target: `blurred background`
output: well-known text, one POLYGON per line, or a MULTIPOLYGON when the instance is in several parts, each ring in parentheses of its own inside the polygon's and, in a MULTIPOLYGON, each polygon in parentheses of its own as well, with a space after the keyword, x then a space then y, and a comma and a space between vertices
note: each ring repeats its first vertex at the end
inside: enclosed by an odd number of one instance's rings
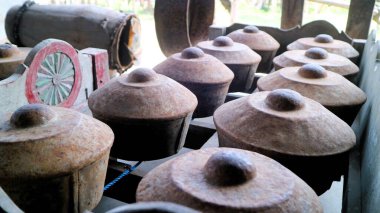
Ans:
MULTIPOLYGON (((136 66, 143 66, 152 67, 166 58, 161 52, 156 37, 155 30, 153 11, 155 0, 34 0, 39 4, 92 4, 128 13, 136 13, 140 19, 142 27, 142 39, 141 37, 143 52, 139 62, 136 66)), ((261 25, 280 27, 281 15, 281 0, 216 0, 216 6, 214 24, 224 26, 228 26, 234 23, 239 23, 261 25)), ((333 24, 339 31, 345 30, 347 19, 350 0, 305 0, 305 4, 303 18, 303 24, 316 20, 326 20, 333 24)), ((22 4, 25 0, 1 0, 0 13, 0 42, 6 41, 6 37, 4 29, 4 20, 7 10, 14 5, 22 4)), ((376 0, 376 3, 371 24, 371 29, 378 29, 380 25, 379 16, 380 4, 380 0, 376 0)), ((380 37, 379 29, 378 31, 378 37, 380 37)))

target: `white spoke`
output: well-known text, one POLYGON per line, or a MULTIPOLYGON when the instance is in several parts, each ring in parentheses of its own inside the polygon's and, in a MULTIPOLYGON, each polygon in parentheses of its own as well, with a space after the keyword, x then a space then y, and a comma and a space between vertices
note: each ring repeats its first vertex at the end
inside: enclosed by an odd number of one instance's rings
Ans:
POLYGON ((37 73, 36 87, 39 96, 42 101, 46 104, 53 105, 57 105, 64 101, 69 97, 72 90, 73 85, 75 81, 75 73, 74 66, 70 58, 66 55, 62 53, 55 53, 47 56, 40 66, 40 67, 37 73))

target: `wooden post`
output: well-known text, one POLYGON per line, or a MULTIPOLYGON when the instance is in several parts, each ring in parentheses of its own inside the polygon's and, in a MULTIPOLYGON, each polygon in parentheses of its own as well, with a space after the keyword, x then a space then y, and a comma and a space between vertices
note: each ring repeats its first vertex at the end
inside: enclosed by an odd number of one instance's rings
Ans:
POLYGON ((282 3, 281 28, 284 29, 289 29, 302 24, 303 13, 304 5, 304 0, 283 0, 282 3))
POLYGON ((231 23, 235 23, 237 14, 238 14, 237 10, 239 2, 239 0, 232 0, 231 3, 231 9, 230 13, 231 17, 231 23))
POLYGON ((350 37, 360 39, 366 39, 368 35, 372 16, 375 3, 375 0, 351 0, 348 17, 347 23, 346 32, 350 37))

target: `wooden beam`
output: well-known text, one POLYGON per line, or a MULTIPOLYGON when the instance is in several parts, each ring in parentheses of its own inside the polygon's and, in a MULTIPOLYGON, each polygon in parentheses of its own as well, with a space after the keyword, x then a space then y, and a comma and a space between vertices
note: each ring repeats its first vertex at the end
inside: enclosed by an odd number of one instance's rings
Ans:
POLYGON ((303 14, 304 6, 304 0, 283 0, 282 3, 281 28, 283 29, 287 29, 292 28, 298 25, 302 25, 303 14))
POLYGON ((341 2, 336 0, 310 0, 308 1, 313 2, 323 4, 330 6, 334 6, 342 8, 349 8, 349 6, 350 4, 345 2, 341 2))
POLYGON ((372 16, 375 3, 375 0, 351 0, 348 17, 347 23, 346 32, 350 37, 358 39, 366 39, 368 35, 372 16))

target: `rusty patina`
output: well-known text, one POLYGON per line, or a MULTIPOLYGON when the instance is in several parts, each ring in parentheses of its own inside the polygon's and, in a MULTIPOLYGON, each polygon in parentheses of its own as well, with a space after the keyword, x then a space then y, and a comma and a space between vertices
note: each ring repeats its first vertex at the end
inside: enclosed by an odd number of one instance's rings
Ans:
POLYGON ((229 68, 234 72, 234 78, 229 88, 229 92, 247 92, 251 87, 254 79, 254 75, 261 60, 261 56, 256 53, 247 46, 243 44, 235 42, 230 38, 225 36, 220 36, 212 41, 202 41, 196 45, 206 53, 211 55, 215 57, 225 64, 229 68))
POLYGON ((114 136, 110 128, 102 122, 80 113, 69 109, 54 107, 38 104, 30 104, 20 108, 10 116, 2 116, 0 120, 0 173, 0 184, 16 204, 26 212, 81 212, 95 207, 101 199, 108 164, 109 152, 113 142, 114 136))
POLYGON ((339 40, 334 39, 333 37, 327 34, 320 34, 315 37, 300 38, 287 46, 287 50, 306 50, 313 47, 317 47, 322 48, 331 53, 335 54, 340 55, 349 59, 353 62, 355 63, 356 62, 359 55, 358 51, 353 48, 353 46, 346 42, 339 40))
POLYGON ((314 191, 297 176, 277 162, 267 157, 260 154, 248 151, 230 148, 207 148, 187 153, 165 163, 154 169, 143 178, 138 187, 136 195, 138 201, 169 201, 181 204, 203 212, 298 212, 322 212, 322 208, 317 196, 314 191))
POLYGON ((117 207, 106 212, 107 213, 147 213, 151 212, 166 213, 200 213, 200 212, 184 206, 178 204, 167 202, 160 202, 156 201, 158 202, 140 202, 117 207))
POLYGON ((181 51, 185 48, 190 47, 197 44, 197 43, 208 39, 208 28, 213 23, 215 3, 215 0, 180 0, 182 1, 174 0, 156 0, 154 11, 155 27, 158 41, 162 52, 168 57, 173 54, 181 51))
POLYGON ((345 77, 351 81, 359 71, 359 67, 357 66, 351 61, 345 57, 335 54, 327 52, 325 49, 314 47, 307 50, 295 50, 287 51, 273 59, 275 70, 281 69, 285 67, 292 67, 301 66, 310 63, 317 64, 323 67, 327 70, 337 73, 345 77))
POLYGON ((6 43, 4 44, 0 44, 0 80, 6 78, 10 76, 15 72, 18 65, 23 63, 27 55, 31 49, 32 48, 20 48, 15 45, 9 44, 10 43, 6 43))
POLYGON ((318 102, 328 109, 347 123, 351 125, 361 107, 366 100, 366 95, 361 89, 340 75, 330 71, 326 70, 322 67, 316 64, 307 64, 300 67, 288 67, 279 70, 259 79, 257 85, 258 91, 270 91, 283 88, 290 89, 298 92, 302 95, 318 102))
POLYGON ((269 73, 272 67, 272 61, 275 56, 278 49, 279 49, 280 45, 274 38, 267 33, 258 29, 256 26, 251 25, 244 28, 245 29, 240 29, 233 32, 227 35, 227 36, 231 38, 235 41, 246 45, 259 54, 262 58, 257 70, 259 72, 269 73))
POLYGON ((189 90, 175 81, 163 75, 157 74, 154 70, 146 68, 139 68, 126 75, 121 76, 113 79, 103 87, 95 91, 89 98, 89 106, 95 118, 102 120, 110 126, 115 134, 115 142, 110 155, 123 159, 132 160, 149 160, 163 158, 177 153, 183 146, 192 114, 197 105, 197 99, 189 90))
POLYGON ((153 68, 159 73, 165 75, 179 82, 195 94, 198 100, 198 106, 195 111, 193 117, 204 117, 211 116, 217 108, 224 103, 228 90, 234 76, 233 72, 225 65, 215 57, 205 53, 200 49, 196 47, 185 48, 181 53, 176 53, 153 68))
POLYGON ((229 102, 217 109, 214 115, 214 121, 218 134, 220 146, 238 148, 259 152, 273 158, 290 169, 303 179, 314 189, 320 194, 329 187, 332 181, 320 183, 320 181, 333 179, 340 176, 346 167, 344 161, 347 153, 355 144, 355 135, 349 125, 325 108, 319 103, 311 99, 304 97, 297 92, 287 89, 278 89, 271 92, 262 92, 254 93, 246 97, 229 102))

